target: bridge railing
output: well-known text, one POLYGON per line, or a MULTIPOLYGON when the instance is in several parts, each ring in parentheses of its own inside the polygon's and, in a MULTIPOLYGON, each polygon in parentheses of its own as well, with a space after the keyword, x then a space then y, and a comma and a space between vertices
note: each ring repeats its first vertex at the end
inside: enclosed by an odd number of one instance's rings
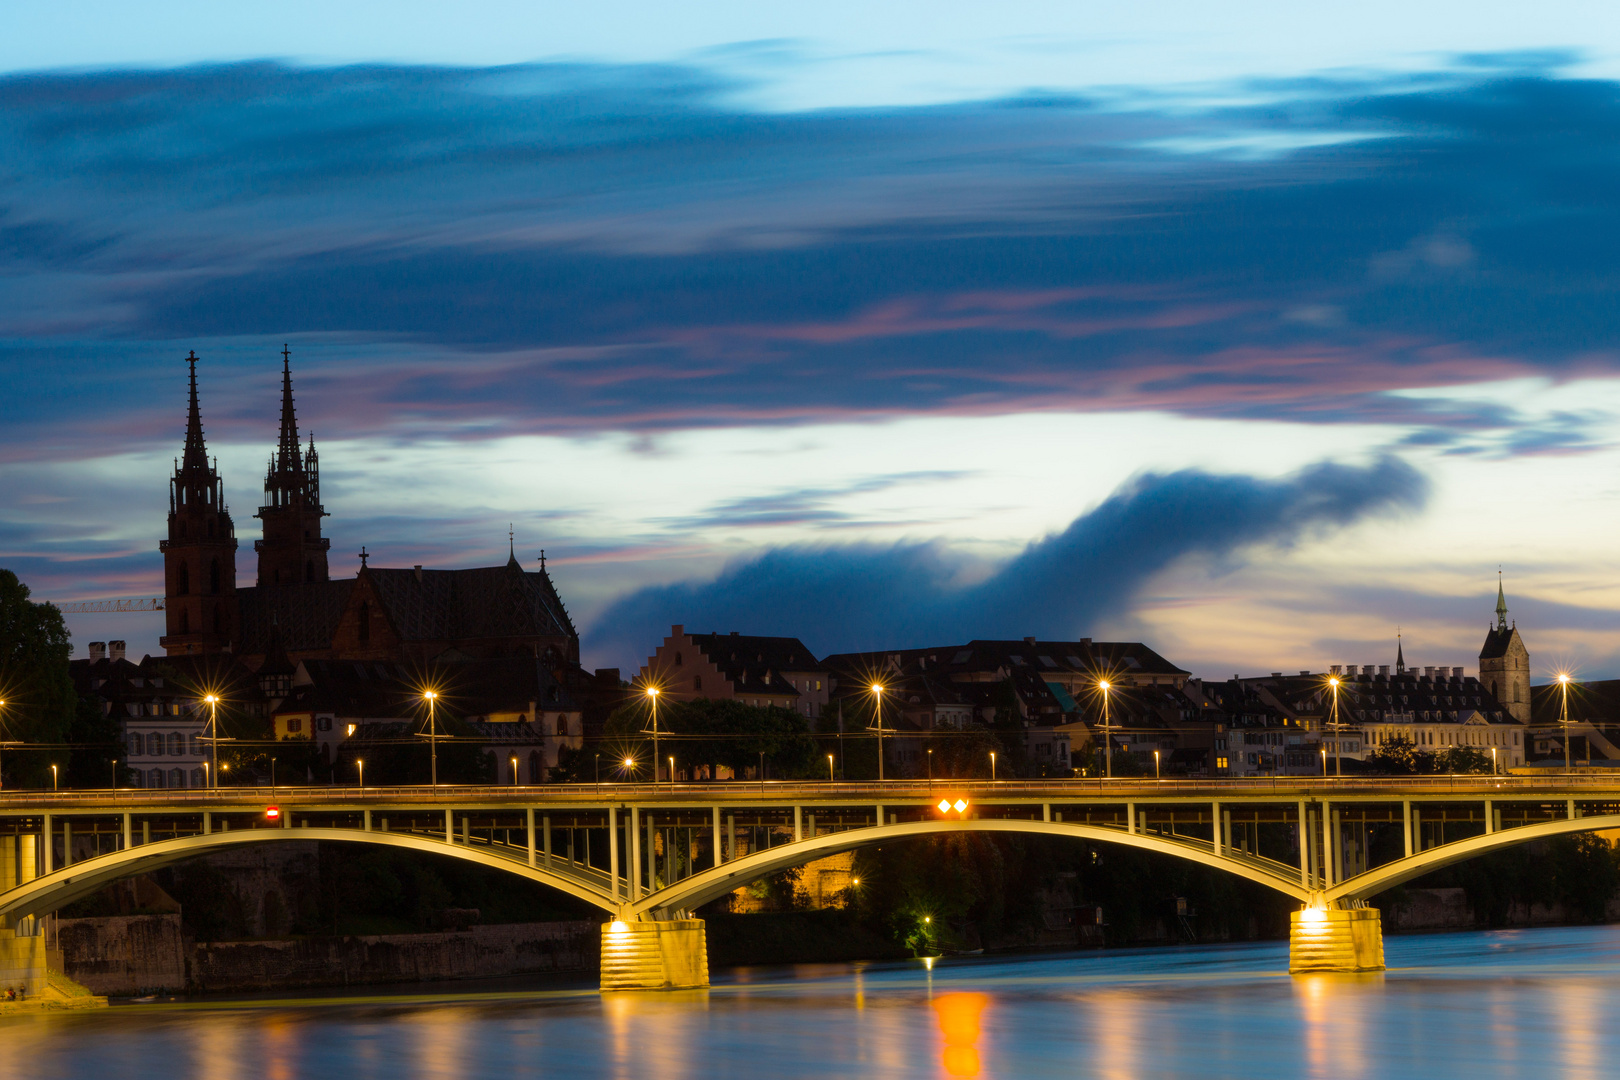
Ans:
POLYGON ((133 788, 60 790, 12 789, 0 792, 0 811, 17 804, 63 806, 109 802, 162 805, 208 804, 224 801, 266 806, 282 800, 351 803, 402 801, 442 804, 562 800, 583 805, 670 800, 692 802, 704 800, 786 802, 799 798, 822 800, 835 798, 864 803, 961 795, 986 799, 1084 800, 1088 797, 1185 798, 1207 795, 1224 800, 1247 793, 1263 796, 1298 793, 1313 797, 1387 792, 1524 792, 1620 789, 1620 773, 1576 770, 1534 775, 1451 774, 1415 776, 1184 778, 963 780, 816 781, 804 780, 731 781, 684 783, 601 783, 521 785, 267 786, 172 789, 133 788))

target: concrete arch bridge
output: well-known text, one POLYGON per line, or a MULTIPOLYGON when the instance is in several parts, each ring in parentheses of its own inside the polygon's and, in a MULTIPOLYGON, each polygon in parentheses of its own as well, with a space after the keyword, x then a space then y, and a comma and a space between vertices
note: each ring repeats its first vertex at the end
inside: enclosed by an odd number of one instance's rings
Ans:
POLYGON ((368 843, 468 860, 560 890, 604 911, 603 989, 682 987, 708 983, 703 924, 690 912, 759 878, 833 854, 902 839, 957 831, 1050 835, 1125 845, 1215 867, 1285 893, 1301 905, 1292 920, 1291 970, 1374 970, 1383 968, 1380 920, 1366 900, 1407 880, 1500 847, 1573 832, 1620 828, 1620 782, 1577 774, 1541 777, 1442 777, 1216 781, 1063 781, 553 785, 532 787, 330 788, 12 792, 0 795, 0 984, 44 967, 37 918, 121 879, 238 845, 302 841, 368 843))

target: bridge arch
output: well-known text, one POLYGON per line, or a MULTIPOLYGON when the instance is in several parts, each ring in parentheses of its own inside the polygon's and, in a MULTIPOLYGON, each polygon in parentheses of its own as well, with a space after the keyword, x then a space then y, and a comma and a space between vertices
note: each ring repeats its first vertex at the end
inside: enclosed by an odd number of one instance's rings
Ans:
POLYGON ((1541 839, 1577 833, 1620 828, 1620 815, 1600 815, 1588 817, 1567 818, 1497 831, 1445 844, 1377 867, 1347 879, 1324 891, 1321 897, 1327 907, 1346 901, 1363 900, 1431 872, 1494 851, 1541 839))
POLYGON ((609 913, 617 913, 621 907, 609 892, 575 876, 542 867, 531 867, 511 857, 477 847, 447 843, 441 839, 407 833, 331 828, 234 830, 158 841, 83 860, 0 893, 0 919, 14 923, 18 919, 51 911, 88 896, 118 880, 155 870, 214 851, 254 844, 315 841, 371 844, 456 858, 504 871, 564 892, 609 913))
POLYGON ((1081 823, 993 819, 968 819, 907 822, 831 833, 759 851, 688 877, 624 906, 622 918, 668 919, 709 902, 761 877, 830 855, 906 838, 955 833, 1021 833, 1098 841, 1166 854, 1229 872, 1279 891, 1303 903, 1313 895, 1294 874, 1290 879, 1258 863, 1215 852, 1209 843, 1176 839, 1150 833, 1126 833, 1115 827, 1081 823))

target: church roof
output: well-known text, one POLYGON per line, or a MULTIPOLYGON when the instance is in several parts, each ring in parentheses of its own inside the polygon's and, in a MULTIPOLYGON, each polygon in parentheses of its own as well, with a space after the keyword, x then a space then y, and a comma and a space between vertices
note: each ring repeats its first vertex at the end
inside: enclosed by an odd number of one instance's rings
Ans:
POLYGON ((364 571, 386 610, 396 632, 406 641, 430 641, 514 637, 576 636, 576 631, 546 571, 523 571, 514 560, 504 566, 456 570, 429 570, 369 568, 364 571))
POLYGON ((305 652, 329 648, 355 580, 343 579, 299 584, 238 588, 237 593, 241 631, 237 651, 244 655, 268 654, 279 649, 289 652, 305 652))
POLYGON ((1488 631, 1487 637, 1479 655, 1480 660, 1503 658, 1507 653, 1511 642, 1516 635, 1516 629, 1511 627, 1505 629, 1493 629, 1488 631))

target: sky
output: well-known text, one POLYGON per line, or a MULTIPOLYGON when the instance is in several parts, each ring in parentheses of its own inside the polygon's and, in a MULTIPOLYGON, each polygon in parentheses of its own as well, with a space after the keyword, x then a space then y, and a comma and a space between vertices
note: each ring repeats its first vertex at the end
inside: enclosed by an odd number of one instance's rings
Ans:
MULTIPOLYGON (((205 425, 238 527, 238 582, 250 585, 261 470, 275 440, 281 346, 291 348, 300 423, 319 443, 334 575, 354 573, 362 544, 380 565, 482 566, 542 553, 582 632, 585 665, 635 668, 670 626, 801 636, 817 652, 946 644, 977 636, 1139 639, 1204 678, 1393 661, 1397 633, 1409 663, 1474 666, 1500 577, 1539 676, 1620 677, 1620 483, 1620 15, 1600 5, 1367 4, 1331 12, 1284 4, 646 4, 199 4, 12 4, 0 50, 0 564, 53 601, 158 596, 167 478, 183 437, 186 353, 197 351, 205 425)), ((106 637, 155 654, 161 615, 69 616, 77 650, 106 637)))

